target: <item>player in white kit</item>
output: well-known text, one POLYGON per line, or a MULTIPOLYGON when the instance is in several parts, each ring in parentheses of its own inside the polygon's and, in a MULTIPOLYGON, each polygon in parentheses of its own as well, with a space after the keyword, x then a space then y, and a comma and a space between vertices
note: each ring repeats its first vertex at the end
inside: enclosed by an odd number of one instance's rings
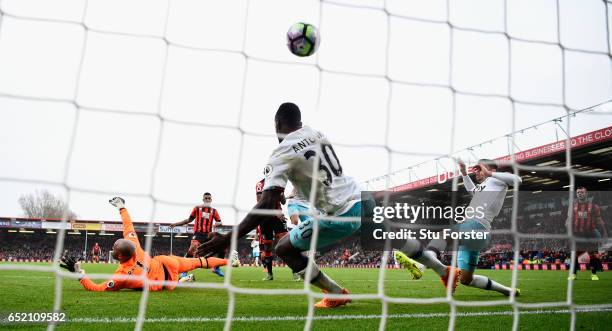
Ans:
MULTIPOLYGON (((469 206, 476 208, 483 208, 484 216, 467 220, 459 225, 459 231, 468 232, 472 230, 486 232, 491 231, 491 222, 499 213, 503 205, 509 185, 515 186, 522 183, 521 178, 515 174, 502 172, 497 172, 497 165, 493 160, 481 159, 474 168, 477 185, 473 183, 472 179, 468 176, 465 164, 460 159, 458 161, 465 188, 473 196, 469 206)), ((484 276, 474 274, 478 261, 480 250, 488 245, 490 239, 488 235, 486 240, 469 240, 469 242, 460 242, 457 260, 459 269, 461 270, 460 279, 461 284, 482 289, 497 291, 507 296, 511 294, 512 289, 496 282, 484 276)), ((519 296, 520 290, 516 289, 515 295, 519 296)))
POLYGON ((258 267, 259 267, 260 253, 260 244, 258 239, 256 238, 254 238, 251 243, 252 252, 252 256, 254 260, 254 265, 258 267))
MULTIPOLYGON (((273 152, 264 170, 265 177, 265 187, 261 198, 253 209, 275 210, 288 181, 292 183, 301 197, 310 197, 312 188, 315 190, 314 207, 324 215, 345 218, 341 220, 318 219, 318 229, 317 248, 326 247, 352 234, 360 228, 361 203, 361 193, 360 188, 354 179, 345 175, 337 156, 332 146, 323 134, 301 123, 301 112, 294 103, 283 103, 275 114, 275 127, 280 144, 273 152)), ((305 219, 286 236, 281 239, 276 246, 277 255, 296 273, 304 279, 309 259, 301 254, 309 249, 312 237, 314 218, 305 219)), ((320 288, 325 293, 348 294, 347 290, 343 288, 313 264, 311 277, 308 281, 313 285, 320 288)), ((238 238, 243 237, 258 225, 271 220, 278 216, 270 215, 262 215, 251 211, 239 225, 238 238)), ((225 235, 220 235, 200 246, 198 252, 204 255, 228 247, 231 241, 231 232, 225 235)), ((350 299, 333 299, 326 297, 314 306, 321 308, 332 308, 349 303, 350 299)))

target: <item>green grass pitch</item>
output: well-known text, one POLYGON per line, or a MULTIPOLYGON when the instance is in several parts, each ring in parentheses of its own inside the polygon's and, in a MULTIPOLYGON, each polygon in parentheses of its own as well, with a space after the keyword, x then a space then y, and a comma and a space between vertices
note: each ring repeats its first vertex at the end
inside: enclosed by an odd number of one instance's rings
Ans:
MULTIPOLYGON (((223 328, 229 297, 226 290, 210 289, 179 288, 173 291, 152 292, 149 297, 144 330, 189 330, 196 329, 219 330, 223 328)), ((141 292, 128 290, 101 293, 87 292, 75 279, 63 279, 62 308, 72 322, 60 324, 58 330, 130 330, 134 328, 133 320, 137 315, 141 292), (115 318, 126 318, 122 322, 115 318)), ((303 328, 308 307, 307 296, 236 294, 235 317, 239 318, 231 324, 235 330, 294 330, 303 328)), ((0 313, 31 311, 51 311, 54 297, 54 274, 47 272, 15 271, 2 270, 0 274, 0 313)), ((378 329, 382 307, 380 300, 357 300, 347 306, 331 310, 316 310, 313 330, 369 330, 378 329)), ((389 318, 386 325, 387 330, 447 330, 450 308, 448 304, 388 304, 389 318)), ((567 286, 567 272, 553 271, 520 271, 519 284, 523 294, 517 300, 525 303, 565 301, 567 286)), ((433 272, 427 271, 422 280, 412 281, 404 270, 387 270, 385 280, 385 294, 394 297, 431 298, 445 296, 445 290, 433 272)), ((509 330, 512 325, 511 305, 500 305, 487 307, 457 307, 456 330, 509 330)), ((590 273, 580 272, 574 288, 574 302, 582 305, 612 304, 612 274, 608 272, 600 273, 600 281, 590 281, 590 273)), ((233 270, 232 282, 235 286, 253 288, 302 288, 304 283, 292 281, 290 270, 286 268, 275 268, 275 280, 267 283, 261 280, 265 275, 260 268, 242 267, 233 270)), ((565 306, 521 310, 520 328, 531 330, 569 329, 570 316, 565 306)), ((376 293, 379 269, 324 269, 327 273, 355 294, 376 293)), ((598 309, 594 311, 577 313, 576 330, 608 330, 612 324, 612 309, 598 309)), ((459 286, 454 298, 465 301, 504 300, 504 296, 497 293, 459 286)), ((510 283, 511 271, 485 271, 478 272, 506 284, 510 283)), ((213 282, 220 283, 224 280, 206 270, 198 270, 194 272, 198 282, 213 282)), ((83 267, 90 273, 113 273, 114 265, 87 264, 83 267)), ((5 325, 0 329, 46 329, 44 324, 5 325)))

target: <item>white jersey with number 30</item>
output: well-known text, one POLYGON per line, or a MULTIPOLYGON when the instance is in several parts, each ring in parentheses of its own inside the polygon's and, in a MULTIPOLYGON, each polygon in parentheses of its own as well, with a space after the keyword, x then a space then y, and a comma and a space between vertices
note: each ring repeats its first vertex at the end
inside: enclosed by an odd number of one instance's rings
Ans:
POLYGON ((299 194, 308 199, 311 193, 312 188, 316 186, 315 207, 329 215, 340 215, 349 210, 360 198, 360 188, 354 179, 343 174, 342 166, 332 146, 323 134, 305 125, 300 129, 288 134, 272 154, 264 170, 266 177, 264 191, 274 187, 285 188, 289 179, 299 194), (316 166, 313 180, 313 171, 317 157, 319 161, 316 166))

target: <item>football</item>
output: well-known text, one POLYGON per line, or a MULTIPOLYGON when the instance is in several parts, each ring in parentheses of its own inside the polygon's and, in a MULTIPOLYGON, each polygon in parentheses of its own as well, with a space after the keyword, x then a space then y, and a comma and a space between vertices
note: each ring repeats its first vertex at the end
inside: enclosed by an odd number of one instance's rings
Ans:
POLYGON ((299 22, 292 25, 287 32, 287 45, 290 51, 295 55, 301 57, 306 57, 315 53, 318 48, 320 42, 320 38, 318 30, 315 26, 307 23, 299 22))

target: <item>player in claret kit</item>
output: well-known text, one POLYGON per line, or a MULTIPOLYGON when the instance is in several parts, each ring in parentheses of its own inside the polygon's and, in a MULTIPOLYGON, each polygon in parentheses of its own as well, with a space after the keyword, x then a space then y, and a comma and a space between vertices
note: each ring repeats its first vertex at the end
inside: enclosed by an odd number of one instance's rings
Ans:
POLYGON ((96 284, 87 277, 79 262, 72 258, 66 256, 62 257, 60 266, 72 272, 81 273, 80 282, 87 291, 116 291, 124 288, 138 290, 142 290, 144 286, 143 279, 128 276, 141 276, 145 274, 149 281, 157 282, 149 285, 149 291, 173 290, 179 280, 179 273, 200 268, 212 268, 225 265, 229 263, 235 267, 239 266, 238 253, 233 251, 229 260, 212 257, 186 258, 175 256, 160 255, 151 258, 141 247, 129 214, 124 204, 124 199, 116 197, 108 201, 115 207, 119 209, 123 224, 123 238, 116 241, 113 246, 112 257, 121 262, 112 279, 100 284, 96 284))
MULTIPOLYGON (((259 240, 260 246, 262 249, 262 262, 267 271, 267 276, 263 280, 269 281, 273 280, 273 243, 275 238, 279 239, 283 237, 287 234, 287 229, 285 217, 281 214, 274 221, 266 222, 259 225, 257 229, 257 236, 259 240)), ((257 203, 261 198, 265 183, 265 178, 256 183, 256 197, 257 203)), ((284 193, 283 194, 275 209, 282 210, 281 204, 285 203, 284 193)))

